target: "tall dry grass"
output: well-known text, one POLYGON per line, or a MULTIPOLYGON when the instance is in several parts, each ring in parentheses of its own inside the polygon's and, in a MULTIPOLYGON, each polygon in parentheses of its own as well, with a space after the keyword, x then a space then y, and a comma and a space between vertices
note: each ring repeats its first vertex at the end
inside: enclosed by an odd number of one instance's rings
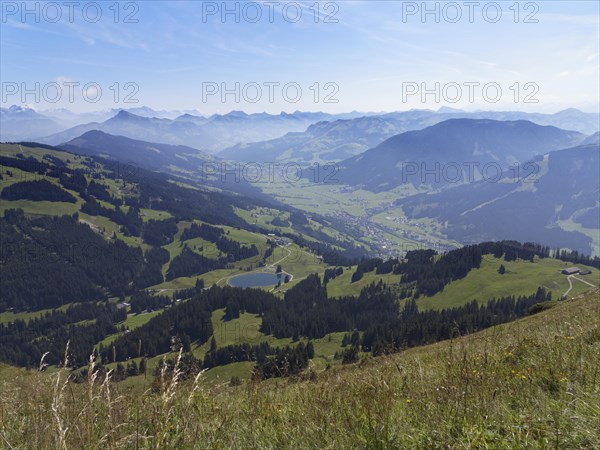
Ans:
POLYGON ((15 377, 1 377, 0 447, 41 449, 200 448, 386 448, 592 449, 600 448, 600 297, 597 291, 583 299, 565 303, 537 315, 468 336, 382 358, 367 359, 353 366, 326 370, 307 380, 271 380, 267 382, 249 382, 237 387, 206 383, 202 373, 192 380, 181 381, 180 354, 172 374, 163 370, 154 390, 137 395, 110 381, 110 372, 100 379, 96 374, 94 357, 90 358, 88 377, 83 385, 70 382, 65 367, 52 374, 15 371, 15 377))

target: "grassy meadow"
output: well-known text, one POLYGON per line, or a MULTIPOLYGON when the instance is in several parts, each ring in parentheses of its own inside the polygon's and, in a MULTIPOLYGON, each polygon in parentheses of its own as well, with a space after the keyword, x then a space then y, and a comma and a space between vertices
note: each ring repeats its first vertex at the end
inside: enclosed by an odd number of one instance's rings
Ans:
MULTIPOLYGON (((562 302, 548 311, 474 334, 380 358, 367 357, 357 364, 323 370, 312 365, 302 377, 266 381, 244 381, 237 387, 225 382, 205 384, 206 372, 185 382, 165 379, 159 386, 140 395, 123 384, 114 385, 92 377, 81 385, 67 381, 67 372, 37 373, 2 366, 0 370, 0 435, 5 448, 43 449, 72 448, 294 448, 436 448, 443 449, 476 448, 501 449, 526 448, 572 448, 591 449, 600 448, 600 297, 598 289, 586 296, 562 302)), ((243 362, 233 370, 245 370, 243 362)))

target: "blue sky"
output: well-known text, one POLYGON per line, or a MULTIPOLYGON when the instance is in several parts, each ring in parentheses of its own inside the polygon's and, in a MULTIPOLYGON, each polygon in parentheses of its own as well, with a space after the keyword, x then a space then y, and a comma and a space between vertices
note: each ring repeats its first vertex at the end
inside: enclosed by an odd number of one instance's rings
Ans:
MULTIPOLYGON (((367 1, 310 2, 238 3, 239 15, 232 13, 222 18, 224 8, 235 10, 235 2, 119 2, 117 19, 113 2, 99 2, 102 17, 92 23, 98 12, 92 2, 79 2, 72 15, 63 2, 27 2, 30 13, 23 17, 22 2, 2 2, 1 53, 2 106, 21 103, 22 87, 34 90, 39 82, 40 99, 29 93, 24 102, 38 109, 65 107, 77 112, 144 105, 157 109, 196 109, 205 114, 234 110, 278 112, 300 110, 337 112, 350 111, 386 111, 441 107, 552 112, 569 107, 596 112, 599 104, 600 1, 577 1, 499 2, 503 18, 494 23, 496 8, 483 0, 475 9, 471 24, 468 5, 461 1, 448 6, 439 1, 439 23, 433 13, 422 18, 421 2, 367 1), (69 103, 67 82, 81 83, 74 88, 74 103, 69 103), (239 102, 233 93, 221 98, 221 87, 240 94, 239 102), (96 103, 91 102, 99 86, 102 95, 96 103), (84 84, 89 84, 87 101, 81 93, 84 84), (126 94, 139 103, 123 103, 126 94), (302 16, 296 20, 298 5, 302 6, 302 16), (524 23, 527 15, 538 23, 524 23), (263 16, 252 24, 258 10, 263 16), (54 90, 57 84, 63 89, 59 95, 54 90), (452 24, 458 10, 462 17, 452 24), (538 103, 524 103, 526 96, 538 103), (421 96, 423 87, 432 93, 421 96), (55 104, 43 100, 59 98, 55 104), (466 83, 471 83, 472 100, 466 83), (126 23, 127 14, 135 23, 126 23), (490 89, 484 96, 483 85, 490 89)), ((429 2, 426 7, 434 10, 436 2, 429 2)))

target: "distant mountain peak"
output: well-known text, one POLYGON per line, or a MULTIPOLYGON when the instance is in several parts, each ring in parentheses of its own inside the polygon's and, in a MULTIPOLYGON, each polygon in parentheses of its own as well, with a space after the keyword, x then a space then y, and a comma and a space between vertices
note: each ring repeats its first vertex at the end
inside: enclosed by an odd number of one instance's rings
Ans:
POLYGON ((440 113, 463 113, 464 111, 460 109, 448 107, 444 106, 445 107, 440 107, 437 112, 440 113))
POLYGON ((36 112, 34 108, 27 104, 23 104, 25 105, 12 105, 8 108, 6 108, 6 110, 12 113, 31 112, 36 112))
POLYGON ((246 117, 249 115, 243 111, 237 110, 232 110, 232 111, 224 115, 224 117, 246 117))
POLYGON ((110 119, 110 121, 115 120, 120 120, 137 121, 145 123, 151 121, 158 120, 162 120, 164 119, 146 117, 144 116, 135 114, 126 110, 120 110, 117 114, 110 119))
POLYGON ((110 137, 114 136, 100 130, 98 130, 94 129, 94 130, 87 131, 77 138, 74 139, 78 139, 85 138, 99 137, 104 136, 110 137))
POLYGON ((205 119, 201 116, 195 115, 187 113, 185 113, 175 118, 174 120, 178 121, 183 120, 192 120, 205 119))
POLYGON ((138 118, 141 116, 136 116, 136 115, 125 110, 121 110, 112 118, 119 119, 127 119, 138 118))
POLYGON ((583 112, 576 108, 568 108, 555 113, 558 114, 571 114, 573 113, 580 114, 583 112))
POLYGON ((9 111, 14 112, 19 112, 24 110, 25 108, 22 107, 18 105, 11 105, 8 109, 9 111))

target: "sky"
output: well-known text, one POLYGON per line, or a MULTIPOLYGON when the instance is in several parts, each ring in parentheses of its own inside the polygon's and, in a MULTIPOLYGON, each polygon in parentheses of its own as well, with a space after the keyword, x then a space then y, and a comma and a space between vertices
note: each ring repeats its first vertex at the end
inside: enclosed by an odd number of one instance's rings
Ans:
POLYGON ((572 107, 591 112, 599 111, 600 1, 476 2, 328 1, 289 2, 153 1, 126 2, 42 2, 2 1, 0 69, 3 107, 25 104, 39 110, 66 108, 76 112, 145 106, 158 110, 196 110, 202 114, 225 113, 233 110, 276 113, 283 111, 367 112, 449 107, 470 110, 512 110, 553 112, 572 107))

